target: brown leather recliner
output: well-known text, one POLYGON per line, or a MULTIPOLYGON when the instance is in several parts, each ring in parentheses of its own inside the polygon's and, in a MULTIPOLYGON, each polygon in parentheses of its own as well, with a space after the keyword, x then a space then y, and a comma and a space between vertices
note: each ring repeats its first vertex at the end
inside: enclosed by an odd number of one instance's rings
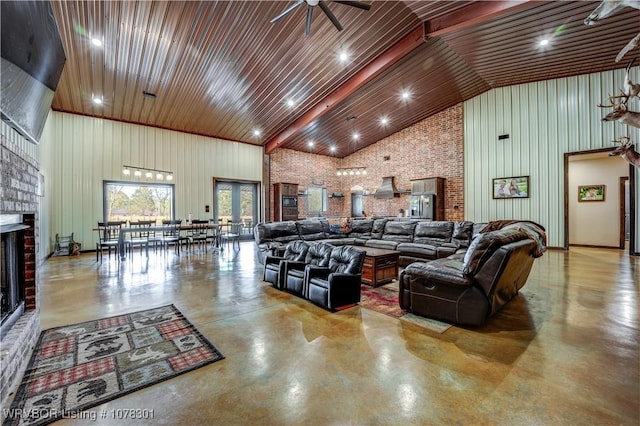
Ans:
POLYGON ((533 235, 515 227, 480 234, 474 239, 466 253, 435 260, 427 263, 421 262, 413 263, 403 270, 400 276, 400 307, 417 315, 439 319, 459 324, 480 325, 517 294, 525 283, 532 268, 534 257, 538 257, 540 245, 533 235))

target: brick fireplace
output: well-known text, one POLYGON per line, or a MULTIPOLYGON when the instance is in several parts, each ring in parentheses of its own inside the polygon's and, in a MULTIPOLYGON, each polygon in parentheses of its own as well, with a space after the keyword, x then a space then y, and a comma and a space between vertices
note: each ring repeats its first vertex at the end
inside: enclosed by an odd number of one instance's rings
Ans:
POLYGON ((0 327, 0 363, 2 367, 0 386, 0 395, 3 408, 10 394, 16 391, 40 331, 39 299, 38 294, 39 283, 37 265, 37 252, 39 223, 38 218, 38 206, 40 198, 38 194, 39 171, 37 161, 22 151, 18 145, 8 140, 3 133, 0 142, 1 151, 0 166, 0 221, 2 225, 5 244, 13 244, 16 252, 10 256, 5 256, 3 267, 15 267, 20 268, 17 274, 19 279, 21 301, 17 303, 18 309, 12 310, 11 314, 4 315, 0 327), (15 233, 18 237, 6 238, 10 233, 15 233), (8 266, 14 258, 18 259, 13 266, 8 266))

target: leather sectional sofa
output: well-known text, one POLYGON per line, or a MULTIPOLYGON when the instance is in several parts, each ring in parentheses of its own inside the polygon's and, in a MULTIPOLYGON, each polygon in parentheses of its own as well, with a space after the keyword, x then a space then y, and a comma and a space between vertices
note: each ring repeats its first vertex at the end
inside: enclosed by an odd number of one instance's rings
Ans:
POLYGON ((399 265, 404 266, 417 261, 428 261, 449 256, 457 252, 464 251, 469 245, 473 236, 487 224, 475 224, 471 222, 429 221, 391 219, 383 218, 377 219, 371 218, 353 219, 350 232, 332 232, 327 218, 315 218, 295 221, 260 223, 254 227, 254 236, 259 252, 259 259, 262 264, 266 255, 275 255, 282 256, 287 243, 294 240, 317 241, 327 242, 335 246, 348 245, 364 246, 396 250, 400 252, 399 265))
MULTIPOLYGON (((401 273, 399 279, 399 303, 401 308, 415 314, 465 325, 481 325, 517 294, 527 280, 535 259, 546 251, 546 232, 540 225, 527 221, 498 221, 486 223, 374 219, 354 220, 350 233, 330 233, 327 220, 309 219, 298 221, 258 224, 255 229, 255 240, 260 253, 268 258, 265 268, 265 280, 271 281, 278 287, 309 298, 309 280, 301 290, 299 282, 303 274, 302 269, 288 278, 279 278, 270 271, 278 270, 287 274, 285 263, 279 263, 289 242, 299 240, 304 244, 320 241, 334 246, 347 245, 358 245, 398 250, 401 265, 408 265, 401 273)), ((293 259, 299 252, 296 243, 292 243, 287 257, 291 257, 290 264, 296 265, 302 262, 293 259)), ((329 307, 329 303, 323 299, 314 302, 329 307)))
POLYGON ((517 294, 527 280, 535 258, 541 256, 545 250, 546 236, 542 227, 528 223, 513 223, 499 229, 479 234, 473 241, 467 251, 429 262, 417 262, 406 267, 400 274, 400 292, 399 297, 400 307, 417 315, 439 319, 458 324, 481 325, 517 294))

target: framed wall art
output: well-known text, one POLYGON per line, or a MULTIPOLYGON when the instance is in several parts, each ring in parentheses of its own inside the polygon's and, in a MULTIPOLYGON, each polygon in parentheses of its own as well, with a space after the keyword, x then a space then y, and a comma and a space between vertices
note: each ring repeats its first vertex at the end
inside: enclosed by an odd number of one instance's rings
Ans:
POLYGON ((493 199, 520 198, 529 198, 529 176, 518 176, 514 177, 496 178, 492 179, 493 195, 493 199))
POLYGON ((578 186, 578 202, 601 202, 605 201, 605 189, 606 189, 604 184, 600 184, 596 185, 582 185, 578 186))

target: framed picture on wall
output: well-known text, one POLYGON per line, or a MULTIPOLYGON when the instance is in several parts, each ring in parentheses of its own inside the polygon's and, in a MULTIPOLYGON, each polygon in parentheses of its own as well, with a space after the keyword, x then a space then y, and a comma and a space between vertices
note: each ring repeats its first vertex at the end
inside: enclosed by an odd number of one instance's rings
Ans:
POLYGON ((519 198, 529 198, 529 176, 518 176, 516 177, 495 178, 492 180, 493 194, 493 199, 519 198))
POLYGON ((605 201, 605 184, 600 184, 598 185, 582 185, 578 186, 578 201, 581 202, 593 202, 591 201, 601 202, 605 201))

